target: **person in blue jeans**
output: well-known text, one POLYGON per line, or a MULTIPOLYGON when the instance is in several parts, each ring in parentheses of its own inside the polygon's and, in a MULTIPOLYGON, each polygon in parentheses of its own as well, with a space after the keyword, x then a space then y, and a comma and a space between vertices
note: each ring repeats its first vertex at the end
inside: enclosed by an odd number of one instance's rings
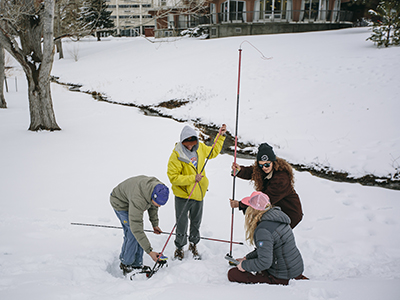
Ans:
POLYGON ((158 261, 159 253, 154 251, 143 229, 143 213, 148 210, 149 219, 153 227, 153 232, 160 235, 163 231, 159 228, 158 209, 160 206, 165 205, 168 200, 169 194, 169 188, 155 177, 140 175, 141 176, 132 177, 124 181, 114 188, 110 196, 110 202, 123 228, 124 238, 119 258, 121 262, 120 267, 124 275, 138 269, 148 270, 149 266, 143 266, 143 256, 144 252, 150 255, 153 261, 158 261))

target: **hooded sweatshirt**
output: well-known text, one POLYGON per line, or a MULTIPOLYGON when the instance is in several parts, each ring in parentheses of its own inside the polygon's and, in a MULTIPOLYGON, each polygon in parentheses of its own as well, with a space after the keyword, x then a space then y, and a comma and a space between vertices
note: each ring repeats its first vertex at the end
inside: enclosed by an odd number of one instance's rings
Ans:
POLYGON ((182 131, 180 137, 180 141, 179 143, 181 144, 180 148, 182 149, 183 153, 192 163, 196 168, 198 159, 197 151, 199 147, 199 142, 198 138, 197 133, 194 129, 189 126, 185 126, 182 131), (192 150, 187 149, 182 143, 184 140, 192 136, 196 137, 197 143, 195 146, 193 146, 192 150))
POLYGON ((190 198, 198 201, 202 201, 208 188, 209 182, 204 169, 201 174, 204 176, 197 185, 195 181, 196 174, 200 173, 205 163, 206 159, 211 151, 210 159, 215 158, 220 153, 226 136, 220 136, 216 142, 213 150, 211 146, 208 146, 201 142, 199 142, 198 136, 195 130, 189 126, 185 126, 180 135, 180 141, 176 143, 168 162, 168 167, 167 174, 172 186, 172 190, 175 196, 186 199, 188 199, 193 187, 196 185, 190 198), (182 143, 183 141, 191 136, 195 136, 198 142, 190 152, 182 143))
POLYGON ((117 211, 128 211, 130 227, 132 233, 140 245, 146 253, 150 253, 153 249, 144 231, 143 218, 144 211, 148 211, 150 221, 153 227, 159 226, 158 209, 152 202, 151 196, 156 185, 163 183, 156 178, 140 175, 141 176, 132 177, 124 181, 114 188, 110 197, 110 202, 113 208, 117 211))

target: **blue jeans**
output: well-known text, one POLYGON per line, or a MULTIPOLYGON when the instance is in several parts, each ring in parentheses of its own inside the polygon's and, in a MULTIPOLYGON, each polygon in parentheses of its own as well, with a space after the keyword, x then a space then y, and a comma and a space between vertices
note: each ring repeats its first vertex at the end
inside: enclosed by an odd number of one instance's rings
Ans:
POLYGON ((123 228, 124 236, 121 252, 120 256, 119 256, 121 263, 128 266, 139 267, 143 265, 143 248, 141 247, 132 233, 130 229, 128 214, 128 211, 115 211, 115 212, 120 221, 123 228))

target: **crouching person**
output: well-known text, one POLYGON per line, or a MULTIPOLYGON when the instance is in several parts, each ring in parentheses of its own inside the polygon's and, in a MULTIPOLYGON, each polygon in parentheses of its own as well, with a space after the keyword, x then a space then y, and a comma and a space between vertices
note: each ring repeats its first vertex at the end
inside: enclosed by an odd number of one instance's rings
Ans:
POLYGON ((153 261, 157 261, 159 253, 153 251, 153 249, 144 231, 143 224, 143 213, 148 210, 149 219, 153 227, 154 233, 161 235, 162 231, 159 227, 158 208, 167 202, 169 195, 169 189, 160 181, 156 177, 140 176, 132 177, 124 181, 114 188, 110 196, 110 201, 113 208, 122 225, 124 233, 124 237, 120 257, 121 262, 120 267, 125 275, 137 269, 150 270, 149 266, 143 266, 143 253, 144 251, 151 256, 153 261))
POLYGON ((228 279, 233 282, 248 283, 262 283, 288 285, 290 279, 308 279, 301 275, 304 269, 302 257, 295 243, 294 235, 290 226, 291 221, 289 217, 281 211, 280 207, 272 207, 268 196, 261 192, 253 192, 251 196, 242 199, 242 203, 248 206, 245 216, 245 225, 246 239, 257 248, 252 252, 248 253, 244 258, 236 259, 241 263, 228 271, 228 279))

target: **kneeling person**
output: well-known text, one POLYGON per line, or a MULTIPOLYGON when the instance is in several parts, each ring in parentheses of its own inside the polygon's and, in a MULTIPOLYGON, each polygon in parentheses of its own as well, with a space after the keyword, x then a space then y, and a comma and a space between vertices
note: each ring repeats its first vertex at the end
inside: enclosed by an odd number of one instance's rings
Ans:
POLYGON ((302 257, 296 245, 293 233, 290 226, 291 220, 286 214, 282 212, 280 207, 272 207, 268 196, 261 192, 253 192, 251 196, 241 200, 247 207, 245 215, 245 219, 246 239, 257 248, 252 252, 248 253, 244 258, 236 259, 241 262, 237 267, 230 269, 228 273, 228 279, 233 282, 250 283, 262 283, 288 285, 290 279, 308 279, 302 273, 304 269, 302 257))

